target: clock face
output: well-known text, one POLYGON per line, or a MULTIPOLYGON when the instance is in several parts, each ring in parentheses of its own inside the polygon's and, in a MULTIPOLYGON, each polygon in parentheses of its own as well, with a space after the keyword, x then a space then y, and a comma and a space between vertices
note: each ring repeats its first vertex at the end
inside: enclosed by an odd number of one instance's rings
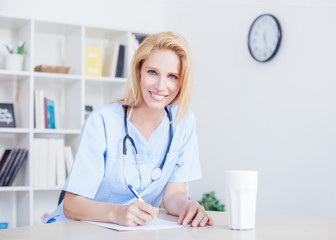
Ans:
POLYGON ((274 57, 278 50, 280 45, 281 39, 281 29, 280 24, 276 18, 272 15, 268 14, 263 14, 256 19, 252 24, 249 32, 248 39, 248 47, 251 54, 254 59, 260 62, 266 62, 270 60, 274 57))

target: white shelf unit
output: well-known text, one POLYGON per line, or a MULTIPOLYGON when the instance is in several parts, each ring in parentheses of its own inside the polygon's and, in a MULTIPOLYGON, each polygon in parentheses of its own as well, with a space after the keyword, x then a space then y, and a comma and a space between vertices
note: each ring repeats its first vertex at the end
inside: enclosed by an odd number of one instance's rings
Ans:
POLYGON ((9 222, 9 228, 41 224, 43 215, 56 209, 61 187, 36 187, 33 183, 33 179, 36 169, 33 169, 34 161, 32 154, 34 138, 63 138, 66 146, 71 146, 74 154, 76 153, 81 127, 85 120, 85 105, 90 105, 96 108, 110 102, 116 98, 122 96, 127 79, 131 52, 129 48, 131 43, 132 31, 110 29, 88 26, 43 21, 31 19, 22 19, 5 16, 0 16, 0 103, 7 102, 14 104, 16 128, 0 128, 0 155, 8 148, 25 148, 29 149, 28 159, 21 168, 12 186, 0 187, 0 222, 9 222), (97 77, 88 77, 84 75, 85 63, 85 47, 102 47, 103 60, 106 46, 112 43, 118 43, 126 46, 123 78, 112 78, 107 76, 97 77), (55 121, 56 129, 34 129, 34 90, 43 90, 45 96, 53 100, 55 104, 55 121), (5 69, 5 60, 6 50, 4 44, 11 43, 15 44, 20 41, 25 41, 25 58, 23 71, 9 71, 5 69), (43 64, 57 66, 70 66, 70 74, 62 74, 34 72, 34 67, 43 64))

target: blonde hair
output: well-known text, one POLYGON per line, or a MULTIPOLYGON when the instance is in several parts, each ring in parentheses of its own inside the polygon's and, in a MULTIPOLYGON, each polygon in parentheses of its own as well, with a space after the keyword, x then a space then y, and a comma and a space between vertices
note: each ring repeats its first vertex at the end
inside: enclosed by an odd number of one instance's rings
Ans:
POLYGON ((180 86, 180 90, 173 101, 168 105, 178 104, 177 116, 175 120, 176 122, 183 118, 190 106, 191 101, 192 83, 192 66, 189 47, 185 39, 181 35, 171 32, 160 32, 162 33, 153 34, 145 38, 135 53, 132 60, 129 78, 126 87, 126 91, 124 97, 116 101, 123 105, 136 106, 142 103, 143 99, 140 84, 141 76, 140 72, 141 72, 142 65, 153 51, 158 50, 170 50, 177 54, 181 60, 180 86))

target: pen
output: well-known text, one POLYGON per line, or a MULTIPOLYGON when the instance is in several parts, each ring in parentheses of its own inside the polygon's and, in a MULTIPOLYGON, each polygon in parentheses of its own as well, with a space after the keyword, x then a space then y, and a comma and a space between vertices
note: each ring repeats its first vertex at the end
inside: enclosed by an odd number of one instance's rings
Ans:
MULTIPOLYGON (((145 202, 140 196, 134 188, 133 188, 129 183, 128 188, 137 199, 142 202, 145 202)), ((157 218, 154 218, 155 221, 158 221, 157 218)))

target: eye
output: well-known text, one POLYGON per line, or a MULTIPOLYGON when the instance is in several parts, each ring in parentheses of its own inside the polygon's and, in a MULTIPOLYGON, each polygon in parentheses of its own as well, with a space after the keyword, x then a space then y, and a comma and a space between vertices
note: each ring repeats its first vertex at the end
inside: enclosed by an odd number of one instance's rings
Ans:
POLYGON ((153 70, 148 70, 148 73, 151 75, 156 75, 156 72, 153 70))
POLYGON ((177 80, 179 78, 175 75, 171 74, 170 76, 169 74, 169 78, 175 80, 177 80))

